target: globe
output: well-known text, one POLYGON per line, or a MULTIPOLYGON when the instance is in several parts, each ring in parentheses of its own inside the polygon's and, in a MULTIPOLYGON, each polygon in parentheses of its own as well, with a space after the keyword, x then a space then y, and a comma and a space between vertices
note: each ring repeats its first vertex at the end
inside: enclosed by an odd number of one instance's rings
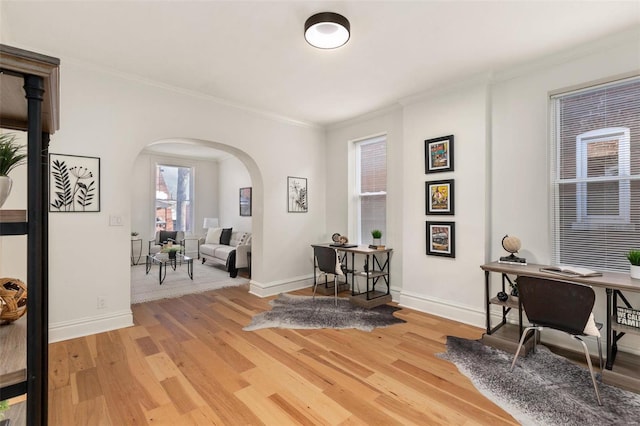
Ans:
POLYGON ((515 255, 521 248, 521 243, 520 239, 514 236, 505 235, 502 240, 502 246, 506 252, 512 253, 508 256, 500 257, 499 262, 504 263, 516 264, 521 265, 526 265, 526 259, 515 256, 515 255))
POLYGON ((505 235, 502 240, 502 247, 508 252, 514 254, 518 252, 521 248, 521 242, 519 238, 512 236, 505 235))
POLYGON ((27 288, 24 282, 14 278, 0 278, 0 323, 9 323, 18 319, 26 313, 27 305, 27 288))

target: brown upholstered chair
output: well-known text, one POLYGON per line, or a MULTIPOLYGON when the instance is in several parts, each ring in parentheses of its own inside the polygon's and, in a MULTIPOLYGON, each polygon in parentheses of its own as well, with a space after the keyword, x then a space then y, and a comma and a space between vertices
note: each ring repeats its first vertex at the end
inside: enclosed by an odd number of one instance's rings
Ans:
POLYGON ((581 337, 590 335, 596 337, 600 362, 600 367, 602 371, 602 354, 599 329, 593 318, 592 312, 595 300, 595 293, 590 286, 562 281, 531 277, 518 277, 519 298, 527 317, 532 325, 524 329, 515 355, 511 367, 512 371, 521 349, 529 332, 534 330, 534 352, 535 350, 536 334, 544 328, 550 328, 564 332, 580 342, 584 352, 595 391, 598 404, 602 405, 588 349, 581 337))

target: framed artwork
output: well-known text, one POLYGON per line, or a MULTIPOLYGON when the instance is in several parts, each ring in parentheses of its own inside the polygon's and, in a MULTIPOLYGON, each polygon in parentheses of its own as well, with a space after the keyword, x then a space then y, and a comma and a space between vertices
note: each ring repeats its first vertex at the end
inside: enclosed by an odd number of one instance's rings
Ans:
POLYGON ((288 176, 287 179, 287 194, 288 212, 300 213, 304 213, 308 212, 308 203, 307 182, 306 178, 288 176))
POLYGON ((50 153, 49 158, 49 212, 100 212, 100 158, 50 153))
POLYGON ((447 179, 449 180, 429 181, 425 182, 425 189, 426 211, 427 215, 454 215, 454 179, 447 179))
POLYGON ((431 173, 453 171, 454 169, 454 135, 449 135, 447 136, 426 140, 425 141, 425 173, 431 173))
POLYGON ((239 208, 240 216, 251 216, 252 214, 251 206, 252 202, 252 187, 243 187, 245 188, 240 188, 239 193, 239 208))
POLYGON ((455 258, 455 222, 442 222, 426 221, 426 248, 427 255, 443 256, 455 258))

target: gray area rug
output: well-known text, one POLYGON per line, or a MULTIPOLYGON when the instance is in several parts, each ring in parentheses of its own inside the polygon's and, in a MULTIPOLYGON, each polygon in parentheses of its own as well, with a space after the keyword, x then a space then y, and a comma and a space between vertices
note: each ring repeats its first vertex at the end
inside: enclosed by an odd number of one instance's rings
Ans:
POLYGON ((174 271, 169 267, 163 285, 159 285, 159 265, 153 265, 147 275, 144 260, 139 265, 131 266, 131 304, 139 303, 167 298, 179 297, 184 295, 202 292, 246 284, 250 280, 240 277, 230 278, 228 272, 216 266, 204 265, 198 260, 194 258, 193 281, 188 277, 186 264, 180 265, 174 271))
POLYGON ((367 309, 351 304, 347 298, 338 298, 338 306, 334 306, 334 297, 316 296, 314 301, 311 296, 301 296, 285 294, 280 294, 277 298, 269 302, 273 306, 272 310, 255 315, 249 325, 243 328, 246 332, 266 328, 313 329, 329 328, 340 329, 353 328, 365 331, 370 331, 377 327, 383 327, 406 322, 401 319, 394 317, 393 313, 401 309, 388 305, 382 305, 371 309, 367 309))
POLYGON ((513 372, 509 370, 513 355, 485 345, 478 341, 447 336, 447 352, 438 356, 455 364, 461 373, 469 377, 477 389, 524 425, 640 425, 640 395, 598 382, 603 407, 598 405, 588 370, 579 366, 564 358, 554 354, 546 347, 539 345, 536 352, 523 357, 519 357, 513 372))

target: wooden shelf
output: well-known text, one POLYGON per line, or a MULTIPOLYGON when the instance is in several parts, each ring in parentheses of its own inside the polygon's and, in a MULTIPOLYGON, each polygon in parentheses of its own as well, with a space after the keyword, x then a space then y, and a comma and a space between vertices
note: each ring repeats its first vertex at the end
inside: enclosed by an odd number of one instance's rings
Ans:
POLYGON ((385 276, 389 275, 388 274, 388 272, 379 271, 375 271, 369 272, 361 271, 354 274, 357 276, 368 278, 375 278, 385 276))
POLYGON ((27 214, 26 210, 0 210, 0 235, 23 235, 27 233, 27 214))
POLYGON ((513 296, 509 296, 509 298, 505 301, 501 301, 496 297, 494 297, 490 299, 490 303, 495 305, 504 306, 514 309, 518 309, 519 307, 519 302, 518 298, 513 296))
POLYGON ((27 326, 26 315, 14 322, 0 326, 0 358, 2 361, 0 364, 0 388, 22 382, 26 380, 26 338, 27 326))
POLYGON ((638 328, 625 325, 617 323, 616 321, 616 317, 614 315, 611 320, 611 322, 612 328, 618 332, 622 332, 636 335, 640 335, 640 329, 638 328))

